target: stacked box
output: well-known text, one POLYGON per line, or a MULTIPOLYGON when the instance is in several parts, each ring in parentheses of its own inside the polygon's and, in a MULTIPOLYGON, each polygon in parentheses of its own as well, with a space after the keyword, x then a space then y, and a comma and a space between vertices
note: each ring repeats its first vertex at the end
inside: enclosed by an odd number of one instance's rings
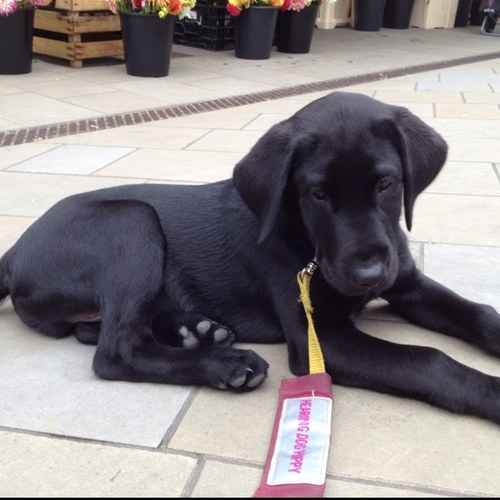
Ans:
POLYGON ((118 56, 123 56, 123 48, 119 16, 111 13, 105 0, 54 0, 50 6, 37 8, 35 13, 34 26, 33 53, 41 54, 61 58, 70 62, 71 67, 78 68, 82 67, 84 59, 118 56))
POLYGON ((226 50, 234 48, 234 30, 232 17, 226 12, 226 1, 202 0, 197 0, 196 7, 192 9, 189 16, 182 19, 177 19, 175 24, 174 39, 174 43, 184 45, 215 51, 226 50))

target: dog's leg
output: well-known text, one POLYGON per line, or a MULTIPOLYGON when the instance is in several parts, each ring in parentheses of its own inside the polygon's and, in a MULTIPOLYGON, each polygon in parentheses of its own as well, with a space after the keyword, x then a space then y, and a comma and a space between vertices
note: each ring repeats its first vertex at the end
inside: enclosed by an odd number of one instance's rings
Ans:
POLYGON ((343 385, 357 387, 409 398, 418 399, 453 412, 478 416, 500 423, 500 378, 489 376, 456 361, 442 352, 433 348, 393 343, 370 336, 360 331, 351 324, 336 325, 334 332, 322 329, 321 342, 327 368, 334 382, 343 385))
POLYGON ((99 247, 95 253, 120 257, 107 259, 100 267, 99 278, 100 287, 99 313, 101 327, 93 363, 94 370, 98 376, 108 379, 190 385, 205 385, 237 391, 252 390, 264 380, 269 365, 253 351, 215 345, 195 349, 187 349, 160 344, 154 339, 153 324, 158 314, 163 313, 167 315, 179 309, 178 301, 166 292, 169 277, 166 264, 168 245, 161 226, 153 209, 145 205, 125 202, 116 202, 111 205, 109 225, 112 231, 110 238, 98 240, 99 247))
POLYGON ((100 329, 100 322, 94 323, 82 323, 75 324, 73 332, 77 340, 82 343, 85 344, 97 345, 99 337, 100 329))
POLYGON ((161 263, 162 249, 151 244, 145 245, 140 241, 129 241, 120 261, 108 262, 106 290, 102 297, 100 311, 101 327, 93 364, 94 370, 98 376, 107 379, 190 385, 206 385, 240 392, 253 389, 263 381, 269 365, 253 351, 215 345, 193 349, 188 349, 161 344, 154 339, 152 324, 158 309, 165 307, 169 312, 169 298, 164 296, 163 285, 167 278, 163 265, 151 266, 151 261, 161 263), (126 274, 123 269, 134 269, 126 274))
POLYGON ((473 302, 464 298, 415 270, 408 278, 399 280, 393 288, 382 295, 394 307, 397 312, 410 321, 421 326, 471 342, 500 357, 500 316, 491 306, 473 302))
POLYGON ((150 327, 145 324, 141 324, 129 308, 127 314, 131 321, 125 322, 108 321, 108 314, 103 312, 103 329, 100 336, 93 364, 94 371, 101 377, 107 379, 152 382, 187 385, 206 385, 222 389, 228 389, 237 392, 250 390, 261 384, 267 374, 268 364, 253 351, 219 346, 201 347, 197 349, 188 349, 163 345, 154 340, 150 327))

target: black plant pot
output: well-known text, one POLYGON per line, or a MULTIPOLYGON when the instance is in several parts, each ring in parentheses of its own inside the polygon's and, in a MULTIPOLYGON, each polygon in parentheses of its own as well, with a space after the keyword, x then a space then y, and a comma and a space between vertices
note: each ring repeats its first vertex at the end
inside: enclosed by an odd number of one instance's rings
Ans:
POLYGON ((381 27, 386 0, 354 0, 354 29, 362 31, 379 31, 381 27))
POLYGON ((470 12, 470 24, 474 26, 481 26, 484 20, 484 18, 486 14, 481 10, 480 9, 481 3, 482 5, 482 0, 472 0, 472 2, 470 12))
POLYGON ((313 36, 319 4, 315 3, 299 11, 280 11, 278 15, 276 30, 276 47, 278 52, 299 54, 300 53, 309 53, 313 36))
POLYGON ((468 25, 471 8, 472 4, 472 0, 459 0, 456 14, 454 23, 454 27, 464 27, 468 25))
POLYGON ((236 57, 246 59, 270 59, 279 8, 270 6, 252 6, 243 10, 240 15, 234 18, 235 54, 236 57))
POLYGON ((34 13, 34 9, 22 9, 6 16, 0 16, 0 74, 7 75, 31 73, 32 67, 33 31, 34 13))
POLYGON ((158 15, 121 12, 120 17, 126 69, 127 74, 134 76, 151 77, 160 77, 167 76, 169 72, 174 32, 174 25, 176 16, 168 15, 162 20, 158 15))
POLYGON ((408 29, 410 25, 410 20, 415 0, 386 0, 383 18, 383 25, 385 28, 398 29, 408 29))

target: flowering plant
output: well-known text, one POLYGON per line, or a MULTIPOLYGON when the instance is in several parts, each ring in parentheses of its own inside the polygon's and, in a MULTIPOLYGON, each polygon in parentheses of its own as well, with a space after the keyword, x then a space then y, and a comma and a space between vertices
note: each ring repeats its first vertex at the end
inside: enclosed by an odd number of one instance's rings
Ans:
POLYGON ((196 0, 106 0, 111 11, 116 14, 118 12, 132 12, 144 14, 155 14, 164 19, 167 15, 177 16, 181 19, 188 14, 188 13, 196 4, 196 0))
POLYGON ((258 6, 272 6, 281 8, 283 5, 285 0, 228 0, 226 8, 227 12, 231 15, 235 17, 240 15, 243 9, 248 8, 253 5, 258 6))
POLYGON ((18 10, 23 10, 30 9, 38 5, 46 4, 46 0, 0 0, 0 16, 7 16, 14 13, 18 10))
POLYGON ((296 11, 300 11, 314 3, 321 3, 321 0, 284 0, 284 2, 280 10, 285 11, 291 10, 296 11))

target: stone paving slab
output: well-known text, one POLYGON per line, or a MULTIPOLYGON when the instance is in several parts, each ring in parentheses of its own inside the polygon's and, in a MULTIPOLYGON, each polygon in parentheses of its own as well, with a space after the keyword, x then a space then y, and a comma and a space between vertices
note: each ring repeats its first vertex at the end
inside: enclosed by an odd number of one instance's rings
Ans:
POLYGON ((92 359, 96 347, 79 344, 74 337, 59 339, 47 338, 22 325, 11 307, 3 304, 0 319, 0 391, 3 400, 0 406, 0 427, 13 428, 81 438, 157 448, 191 392, 191 387, 172 386, 156 384, 136 384, 98 379, 92 371, 92 359))
POLYGON ((0 431, 0 497, 58 497, 62 498, 109 497, 153 497, 180 497, 197 463, 196 459, 190 457, 134 448, 119 447, 50 437, 0 431))

